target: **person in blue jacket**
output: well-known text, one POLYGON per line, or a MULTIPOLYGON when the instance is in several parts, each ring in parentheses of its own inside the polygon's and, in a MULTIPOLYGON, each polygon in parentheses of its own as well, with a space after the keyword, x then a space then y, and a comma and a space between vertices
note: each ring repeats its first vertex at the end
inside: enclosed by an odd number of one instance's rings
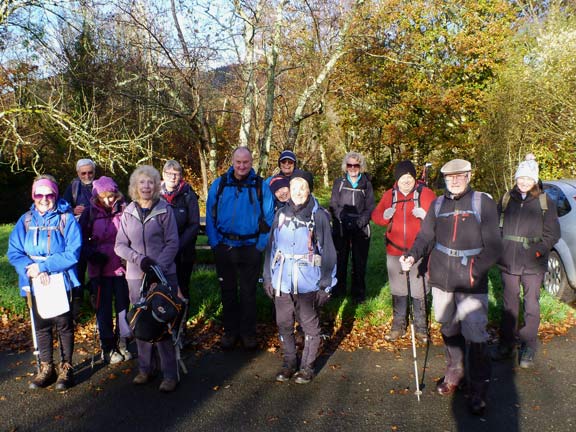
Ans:
POLYGON ((294 376, 296 384, 305 384, 310 382, 314 375, 314 363, 320 347, 320 326, 319 315, 320 307, 329 299, 330 291, 336 283, 336 272, 337 254, 333 242, 328 212, 320 206, 311 193, 314 177, 307 171, 295 170, 290 181, 290 198, 287 204, 276 213, 265 255, 264 272, 264 288, 266 293, 274 302, 279 336, 283 351, 283 362, 281 370, 276 374, 276 381, 282 382, 290 380, 294 376), (299 367, 297 369, 297 351, 294 330, 296 316, 304 332, 304 346, 299 367))
POLYGON ((273 218, 274 200, 270 189, 252 168, 252 155, 247 147, 239 147, 232 152, 232 165, 225 174, 217 178, 210 187, 206 207, 206 231, 209 244, 214 252, 216 268, 221 290, 224 331, 221 341, 222 349, 232 349, 241 337, 244 348, 253 349, 257 347, 256 332, 256 289, 261 269, 262 252, 266 245, 273 218))
POLYGON ((10 235, 7 255, 9 261, 15 268, 19 277, 20 294, 24 297, 31 294, 31 311, 35 325, 35 334, 39 350, 40 366, 38 373, 32 380, 29 388, 34 389, 48 386, 56 380, 56 390, 65 390, 74 384, 72 361, 74 342, 74 328, 71 310, 53 317, 42 317, 39 310, 32 282, 47 285, 51 276, 62 272, 69 300, 71 290, 80 284, 76 272, 76 265, 80 255, 82 240, 81 229, 74 216, 68 203, 58 197, 58 188, 53 176, 41 175, 33 182, 32 195, 34 203, 28 212, 21 216, 10 235), (53 329, 55 325, 61 347, 61 361, 58 374, 55 369, 53 359, 53 329))

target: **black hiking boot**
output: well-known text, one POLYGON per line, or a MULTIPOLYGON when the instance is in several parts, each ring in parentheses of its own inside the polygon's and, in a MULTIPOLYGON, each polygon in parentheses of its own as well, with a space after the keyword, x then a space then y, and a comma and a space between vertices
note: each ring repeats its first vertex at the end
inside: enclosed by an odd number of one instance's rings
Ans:
POLYGON ((42 362, 40 366, 40 370, 36 375, 31 382, 29 386, 30 389, 35 389, 47 387, 55 381, 56 377, 55 369, 53 363, 49 362, 42 362))
POLYGON ((294 375, 295 379, 295 382, 299 384, 307 384, 311 382, 314 376, 314 371, 310 368, 302 368, 294 375))
POLYGON ((74 385, 74 377, 73 368, 71 364, 67 362, 60 363, 58 378, 56 384, 55 389, 59 391, 63 391, 68 389, 74 385))
POLYGON ((294 374, 295 372, 295 368, 285 363, 286 364, 283 364, 281 369, 277 374, 275 379, 279 382, 284 382, 289 381, 294 374))

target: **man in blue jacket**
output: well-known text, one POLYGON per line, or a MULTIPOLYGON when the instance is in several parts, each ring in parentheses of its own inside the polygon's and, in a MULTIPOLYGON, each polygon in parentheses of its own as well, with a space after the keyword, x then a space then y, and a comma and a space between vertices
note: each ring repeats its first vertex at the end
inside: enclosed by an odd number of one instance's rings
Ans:
POLYGON ((274 215, 274 203, 273 196, 269 188, 252 168, 252 156, 247 147, 238 147, 232 154, 232 165, 226 173, 214 181, 209 190, 206 208, 206 231, 209 243, 215 255, 216 270, 220 283, 223 311, 224 334, 221 341, 222 349, 232 349, 241 337, 244 348, 253 349, 257 347, 256 332, 256 288, 261 269, 262 253, 267 243, 270 229, 274 215))

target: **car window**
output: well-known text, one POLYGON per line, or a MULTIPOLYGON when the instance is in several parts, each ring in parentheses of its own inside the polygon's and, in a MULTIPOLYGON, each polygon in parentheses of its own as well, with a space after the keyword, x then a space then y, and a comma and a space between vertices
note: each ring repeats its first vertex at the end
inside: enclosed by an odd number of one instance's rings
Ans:
POLYGON ((553 185, 548 184, 544 184, 544 192, 556 203, 558 217, 563 216, 570 212, 571 208, 570 204, 567 198, 561 189, 553 185))

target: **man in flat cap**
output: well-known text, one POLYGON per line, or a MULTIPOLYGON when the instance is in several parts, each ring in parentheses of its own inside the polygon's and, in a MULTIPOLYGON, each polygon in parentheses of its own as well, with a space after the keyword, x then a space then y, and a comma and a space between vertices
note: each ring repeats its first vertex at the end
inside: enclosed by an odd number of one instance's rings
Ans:
POLYGON ((437 391, 442 395, 452 395, 467 376, 468 400, 470 410, 473 414, 482 415, 486 405, 486 396, 491 375, 491 366, 487 343, 488 335, 486 330, 488 307, 488 270, 498 261, 502 246, 498 224, 497 204, 486 194, 474 191, 470 188, 471 164, 467 160, 453 159, 440 168, 446 183, 446 192, 433 202, 424 220, 413 246, 400 260, 403 270, 409 270, 412 264, 430 250, 429 279, 432 289, 435 318, 441 325, 441 333, 445 344, 446 368, 445 376, 437 383, 437 391), (465 374, 465 351, 468 344, 468 370, 465 374))

